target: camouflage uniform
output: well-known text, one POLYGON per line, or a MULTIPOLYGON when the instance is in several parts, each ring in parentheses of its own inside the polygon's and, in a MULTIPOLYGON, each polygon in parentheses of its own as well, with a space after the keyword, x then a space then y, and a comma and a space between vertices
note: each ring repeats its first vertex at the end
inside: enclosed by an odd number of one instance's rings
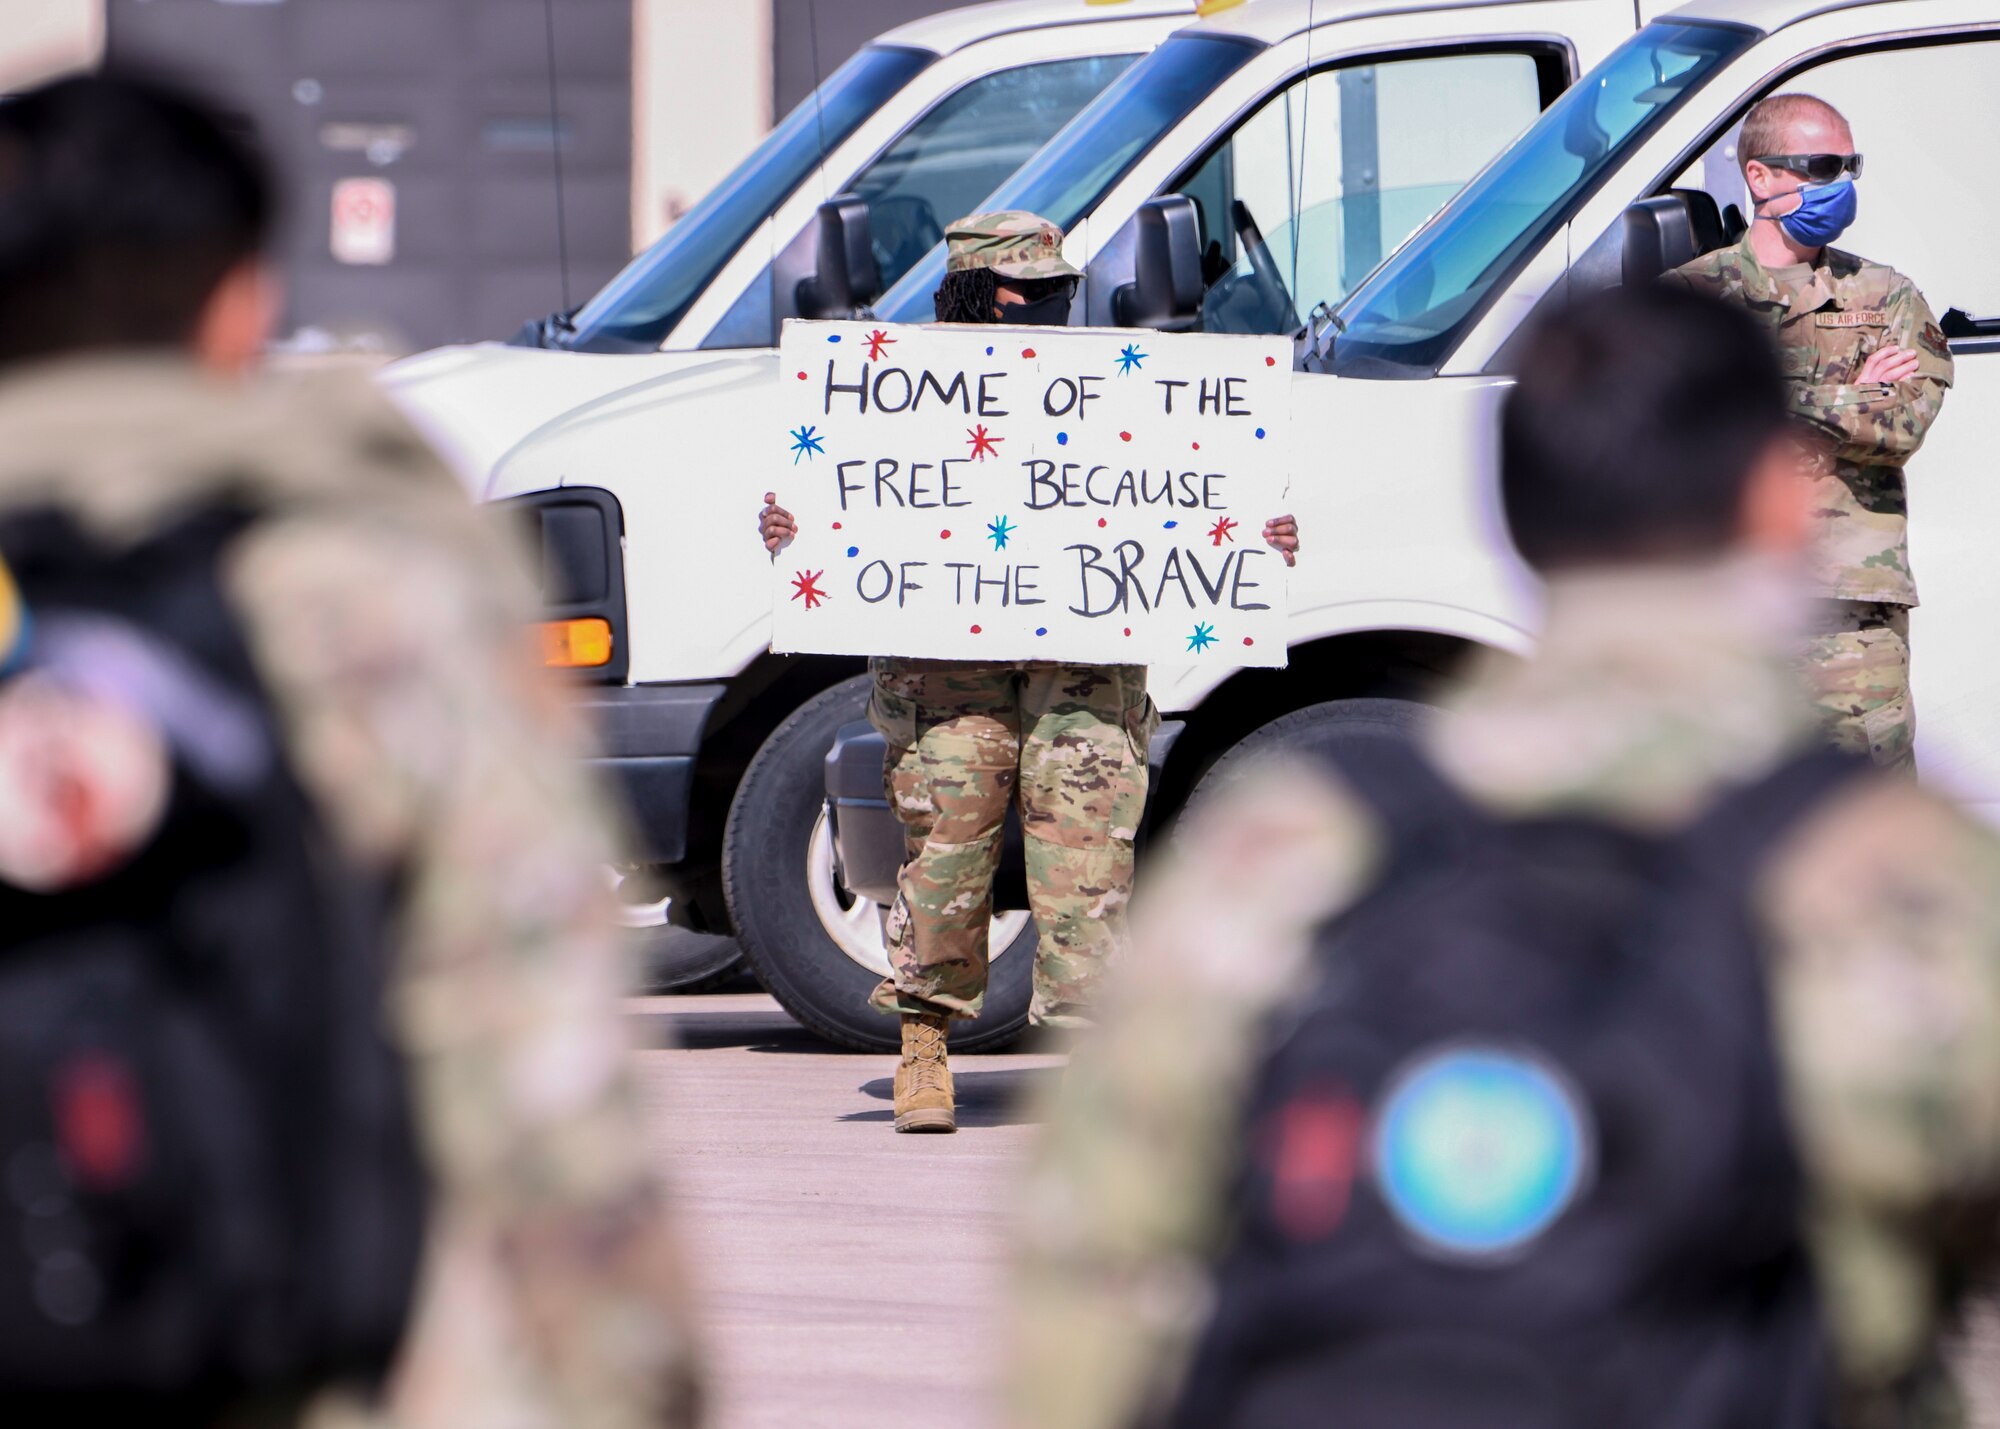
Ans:
POLYGON ((987 935, 1005 815, 1018 796, 1022 818, 1029 897, 1039 935, 1031 1015, 1038 1024, 1073 1024, 1082 1017, 1107 959, 1120 941, 1133 876, 1134 844, 1147 790, 1147 747, 1158 718, 1146 693, 1144 667, 1036 663, 1002 664, 877 658, 870 717, 891 745, 885 776, 888 799, 905 829, 907 854, 886 926, 893 977, 878 988, 874 1004, 889 1011, 977 1016, 987 981, 987 935))
MULTIPOLYGON (((907 853, 885 929, 893 972, 871 999, 886 1012, 976 1017, 986 989, 992 890, 1007 808, 1018 796, 1024 828, 1029 897, 1039 936, 1031 1016, 1039 1024, 1074 1025, 1082 1020, 1105 962, 1120 942, 1133 874, 1133 841, 1146 799, 1148 743, 1158 718, 1146 694, 1144 667, 875 659, 871 719, 891 746, 884 778, 888 799, 905 829, 907 853)), ((1003 278, 1032 279, 1077 276, 1061 255, 1062 231, 1034 214, 1012 211, 971 215, 948 226, 947 272, 990 269, 1003 278)))
POLYGON ((1908 770, 1914 768, 1914 714, 1909 685, 1908 609, 1919 602, 1907 555, 1905 464, 1920 446, 1952 381, 1953 363, 1943 334, 1916 286, 1893 269, 1826 247, 1815 264, 1766 271, 1744 239, 1743 244, 1698 258, 1668 277, 1741 304, 1770 324, 1791 383, 1794 411, 1822 442, 1807 468, 1822 529, 1813 567, 1816 589, 1827 600, 1802 656, 1828 736, 1841 748, 1870 752, 1880 765, 1908 770), (1920 355, 1918 373, 1900 384, 1859 384, 1854 380, 1869 355, 1886 344, 1907 348, 1920 355))
MULTIPOLYGON (((1009 1309, 1008 1420, 1021 1429, 1109 1429, 1144 1421, 1144 1407, 1170 1398, 1205 1310, 1209 1268, 1226 1238, 1229 1185, 1243 1153, 1238 1109, 1273 1013, 1303 994, 1314 928, 1356 897, 1382 853, 1383 835, 1366 806, 1318 773, 1289 769, 1257 776, 1184 824, 1173 858, 1135 903, 1132 955, 1103 990, 1098 1031, 1078 1049, 1020 1203, 1021 1260, 1009 1309)), ((1783 1076, 1810 1185, 1809 1227, 1838 1358, 1843 1426, 1958 1423, 1936 1361, 1951 1275, 1989 1270, 2000 1189, 2000 841, 1909 781, 1883 780, 1849 792, 1774 853, 1755 895, 1772 943, 1770 984, 1783 1076), (1879 1417, 1893 1387, 1917 1385, 1925 1410, 1913 1419, 1879 1417)), ((1582 574, 1552 580, 1546 642, 1532 664, 1492 657, 1426 736, 1432 758, 1481 804, 1508 815, 1583 813, 1656 829, 1684 822, 1723 786, 1757 776, 1812 738, 1812 721, 1787 667, 1796 601, 1770 573, 1731 563, 1695 570, 1582 574)))
POLYGON ((448 473, 374 391, 358 378, 241 391, 165 358, 67 361, 0 381, 0 509, 58 502, 113 540, 144 534, 196 501, 238 492, 269 514, 233 547, 225 576, 287 732, 296 767, 354 857, 400 870, 398 961, 390 1016, 407 1058, 437 1205, 421 1296, 387 1407, 326 1398, 308 1416, 313 1429, 394 1424, 410 1429, 646 1429, 692 1422, 690 1313, 620 1034, 623 967, 605 887, 606 821, 582 773, 579 738, 557 693, 525 662, 526 584, 496 575, 519 564, 486 530, 448 473))

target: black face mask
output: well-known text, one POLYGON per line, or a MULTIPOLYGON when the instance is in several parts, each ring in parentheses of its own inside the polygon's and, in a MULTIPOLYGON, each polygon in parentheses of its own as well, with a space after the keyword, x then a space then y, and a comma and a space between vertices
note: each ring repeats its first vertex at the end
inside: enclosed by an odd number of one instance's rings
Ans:
POLYGON ((1003 305, 998 308, 1000 322, 1013 325, 1060 326, 1068 323, 1072 299, 1072 291, 1057 291, 1027 302, 1003 305))

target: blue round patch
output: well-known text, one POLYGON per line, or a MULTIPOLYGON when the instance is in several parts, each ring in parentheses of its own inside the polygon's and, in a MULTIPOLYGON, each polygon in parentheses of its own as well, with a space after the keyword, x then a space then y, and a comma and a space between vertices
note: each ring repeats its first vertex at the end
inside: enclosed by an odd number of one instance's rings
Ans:
POLYGON ((1589 1176, 1593 1139, 1579 1098, 1552 1068, 1520 1053, 1487 1048, 1458 1048, 1425 1057, 1397 1078, 1381 1104, 1372 1147, 1376 1177, 1384 1200, 1406 1230, 1436 1250, 1469 1257, 1499 1256, 1521 1248, 1548 1229, 1573 1202, 1589 1176))

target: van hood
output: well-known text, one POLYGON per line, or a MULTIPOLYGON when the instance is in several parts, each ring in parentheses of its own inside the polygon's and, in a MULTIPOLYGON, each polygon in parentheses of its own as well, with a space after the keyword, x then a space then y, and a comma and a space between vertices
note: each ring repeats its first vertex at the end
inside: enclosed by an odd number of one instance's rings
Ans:
POLYGON ((512 346, 491 342, 444 347, 418 354, 383 367, 377 378, 385 392, 441 453, 473 496, 485 496, 493 471, 515 446, 564 414, 631 385, 703 364, 713 355, 689 351, 636 354, 595 354, 512 346))

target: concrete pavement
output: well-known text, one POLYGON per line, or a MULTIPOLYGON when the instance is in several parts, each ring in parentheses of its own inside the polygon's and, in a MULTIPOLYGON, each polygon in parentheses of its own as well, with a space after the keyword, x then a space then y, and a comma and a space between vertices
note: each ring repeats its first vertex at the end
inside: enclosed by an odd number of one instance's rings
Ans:
POLYGON ((890 1129, 892 1056, 840 1053, 793 1022, 766 994, 639 998, 630 1003, 644 1088, 663 1163, 680 1199, 687 1242, 696 1263, 714 1382, 714 1429, 990 1429, 993 1320, 1015 1174, 1034 1132, 1023 1097, 1058 1074, 1061 1057, 1045 1054, 954 1057, 962 1129, 954 1136, 895 1136, 890 1129))

